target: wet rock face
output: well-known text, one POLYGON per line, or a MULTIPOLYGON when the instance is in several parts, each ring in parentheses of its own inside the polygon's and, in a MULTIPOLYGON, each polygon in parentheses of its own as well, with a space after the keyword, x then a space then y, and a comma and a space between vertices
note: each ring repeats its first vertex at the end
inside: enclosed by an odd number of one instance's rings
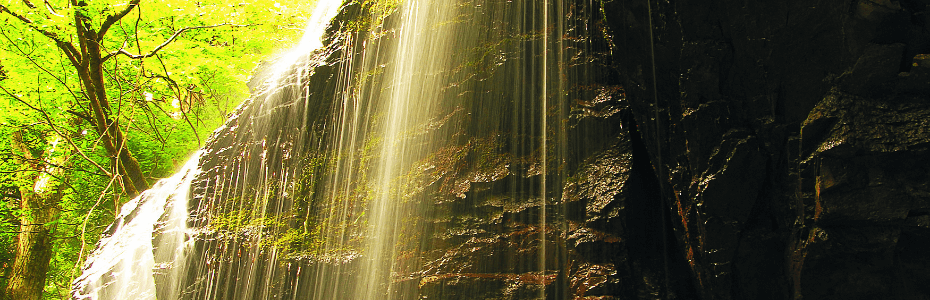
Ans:
POLYGON ((862 1, 781 2, 763 1, 602 1, 614 47, 614 65, 627 91, 629 103, 664 195, 676 241, 674 247, 684 254, 687 272, 697 293, 704 299, 857 299, 882 298, 925 299, 930 293, 921 283, 927 278, 913 271, 927 266, 928 256, 914 251, 925 243, 928 196, 928 114, 930 110, 924 53, 928 52, 927 2, 921 1, 862 1))
POLYGON ((928 233, 924 223, 930 202, 928 183, 928 148, 930 140, 926 119, 930 113, 930 103, 925 99, 908 95, 895 95, 865 98, 839 92, 826 96, 802 127, 802 136, 817 147, 802 166, 815 174, 813 189, 814 223, 808 244, 808 262, 801 274, 802 280, 812 282, 825 280, 825 285, 804 287, 804 292, 815 297, 885 297, 889 295, 902 299, 918 299, 926 296, 923 275, 914 276, 910 270, 927 266, 926 258, 909 251, 928 233), (804 134, 809 130, 821 133, 804 134))
MULTIPOLYGON (((449 79, 435 96, 444 100, 434 106, 427 121, 407 128, 411 144, 429 151, 403 153, 414 163, 401 166, 392 181, 397 210, 405 213, 394 232, 397 256, 392 264, 390 293, 381 297, 401 299, 528 299, 540 297, 602 299, 658 293, 654 282, 662 277, 656 243, 650 242, 649 231, 662 235, 656 206, 643 213, 646 175, 634 173, 633 149, 628 132, 632 127, 624 94, 609 66, 609 42, 602 34, 597 7, 583 1, 565 4, 565 36, 547 46, 542 22, 510 17, 542 15, 539 3, 498 1, 463 2, 455 7, 455 18, 444 27, 475 28, 447 38, 449 43, 465 45, 450 61, 451 69, 440 65, 434 72, 449 79), (547 106, 540 101, 539 79, 559 88, 547 106), (539 55, 538 49, 557 46, 564 57, 539 55), (543 71, 538 66, 548 62, 561 67, 543 71), (551 115, 549 123, 538 124, 541 115, 551 115), (491 17, 492 23, 476 21, 491 17)), ((354 299, 353 284, 363 281, 364 248, 366 207, 377 192, 372 188, 378 162, 377 151, 386 141, 374 132, 359 131, 356 141, 344 142, 336 118, 347 109, 338 99, 360 98, 358 111, 375 112, 356 116, 367 128, 377 128, 383 117, 377 93, 392 89, 393 79, 384 75, 398 67, 392 54, 402 20, 399 12, 386 16, 379 32, 356 32, 346 27, 373 13, 370 6, 356 3, 345 6, 330 31, 329 47, 306 58, 306 69, 293 67, 285 84, 270 87, 258 77, 252 84, 254 98, 213 136, 201 164, 203 171, 194 183, 192 227, 197 228, 192 266, 183 282, 185 299, 275 299, 279 298, 354 299), (262 283, 254 286, 239 284, 229 270, 237 270, 245 278, 262 283), (351 89, 342 90, 338 84, 347 78, 365 78, 351 89), (382 50, 366 54, 365 48, 382 50), (342 216, 324 215, 330 210, 342 216), (338 186, 325 184, 332 179, 338 186)))

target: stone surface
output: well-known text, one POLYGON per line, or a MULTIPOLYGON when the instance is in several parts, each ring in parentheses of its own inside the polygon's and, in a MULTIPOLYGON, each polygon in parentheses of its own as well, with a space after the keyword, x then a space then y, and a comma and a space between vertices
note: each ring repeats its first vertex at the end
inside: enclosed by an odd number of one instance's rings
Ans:
POLYGON ((860 1, 777 2, 767 1, 603 1, 608 33, 613 37, 615 64, 628 96, 631 111, 638 124, 670 211, 674 212, 675 247, 685 253, 694 287, 702 299, 926 299, 930 294, 910 273, 926 265, 926 259, 911 251, 924 232, 924 219, 930 200, 927 196, 928 142, 927 117, 930 107, 924 53, 930 52, 925 39, 927 3, 923 1, 860 1))

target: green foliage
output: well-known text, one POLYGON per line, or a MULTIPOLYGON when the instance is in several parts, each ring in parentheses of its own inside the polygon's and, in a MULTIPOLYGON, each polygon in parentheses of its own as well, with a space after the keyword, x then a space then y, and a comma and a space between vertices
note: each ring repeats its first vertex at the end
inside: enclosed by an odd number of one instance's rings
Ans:
MULTIPOLYGON (((145 0, 110 28, 100 44, 107 54, 121 50, 134 55, 143 55, 159 49, 154 56, 139 59, 116 53, 104 63, 106 93, 110 102, 111 116, 119 119, 130 149, 136 157, 149 180, 166 177, 182 165, 185 160, 249 93, 245 83, 259 61, 272 58, 298 42, 314 1, 282 2, 257 0, 219 1, 145 0), (192 28, 179 34, 171 38, 183 28, 192 28)), ((107 17, 127 7, 127 1, 87 0, 83 6, 70 6, 70 1, 52 0, 29 7, 28 1, 1 0, 0 5, 33 22, 28 25, 12 14, 0 12, 0 97, 0 136, 9 137, 15 132, 22 132, 33 156, 42 160, 28 163, 23 160, 25 153, 17 153, 8 138, 0 141, 0 241, 0 263, 6 271, 12 263, 19 217, 22 213, 15 195, 19 189, 33 187, 28 175, 42 171, 42 166, 54 161, 67 171, 62 181, 66 188, 59 206, 61 210, 54 233, 54 253, 43 299, 68 299, 71 280, 78 275, 84 259, 127 198, 109 176, 110 157, 100 146, 100 138, 89 121, 92 112, 88 110, 80 79, 73 65, 48 35, 75 42, 74 14, 87 17, 93 27, 99 28, 107 17)), ((239 224, 245 220, 229 215, 224 226, 270 226, 260 219, 239 224)), ((0 285, 5 286, 5 276, 0 276, 0 285)))

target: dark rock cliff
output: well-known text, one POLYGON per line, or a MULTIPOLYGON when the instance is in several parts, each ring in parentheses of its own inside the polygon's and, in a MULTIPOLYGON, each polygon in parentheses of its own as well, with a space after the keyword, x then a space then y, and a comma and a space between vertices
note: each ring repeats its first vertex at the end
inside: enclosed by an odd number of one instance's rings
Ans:
POLYGON ((603 1, 607 34, 612 37, 614 63, 630 107, 656 175, 676 240, 674 248, 685 255, 688 275, 699 299, 926 299, 930 297, 925 270, 930 267, 925 248, 930 245, 927 214, 930 207, 930 187, 928 183, 930 133, 927 67, 921 54, 930 52, 927 1, 850 0, 832 1, 603 1))

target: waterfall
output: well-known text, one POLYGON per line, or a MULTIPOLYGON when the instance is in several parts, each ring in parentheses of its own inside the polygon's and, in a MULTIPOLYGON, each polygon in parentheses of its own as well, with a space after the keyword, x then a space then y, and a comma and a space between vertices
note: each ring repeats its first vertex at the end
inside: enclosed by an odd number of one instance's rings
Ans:
POLYGON ((183 170, 129 203, 88 260, 83 274, 74 284, 74 297, 82 299, 315 299, 523 299, 568 298, 569 281, 580 265, 569 263, 568 240, 579 221, 568 220, 569 200, 563 194, 570 175, 595 147, 584 147, 584 139, 567 133, 572 127, 590 137, 600 133, 585 117, 607 118, 614 114, 617 90, 595 85, 586 66, 597 60, 588 50, 591 2, 513 0, 395 1, 352 1, 344 4, 321 1, 300 47, 258 71, 252 81, 253 94, 183 170))
POLYGON ((191 181, 198 173, 197 165, 200 155, 199 151, 188 161, 180 171, 171 177, 160 181, 151 188, 123 206, 115 222, 105 231, 111 235, 102 238, 98 244, 98 249, 89 256, 81 276, 76 280, 74 285, 75 299, 156 299, 158 295, 169 294, 177 291, 177 282, 181 271, 184 267, 185 243, 187 239, 187 201, 191 181), (156 290, 156 280, 163 284, 156 290))
MULTIPOLYGON (((326 239, 319 251, 329 254, 345 251, 342 257, 360 256, 345 263, 327 263, 312 265, 313 299, 412 299, 421 296, 423 286, 446 280, 503 279, 521 292, 543 298, 555 275, 546 249, 548 196, 559 195, 559 175, 548 176, 547 165, 560 161, 548 152, 548 129, 557 135, 561 108, 556 104, 549 107, 547 98, 559 99, 559 84, 559 68, 546 68, 557 55, 550 55, 550 37, 557 41, 562 35, 548 25, 558 19, 549 14, 562 12, 560 4, 530 1, 410 1, 404 1, 384 24, 370 28, 371 34, 346 61, 360 62, 338 74, 347 81, 359 74, 370 75, 337 92, 345 98, 334 110, 339 116, 333 127, 334 144, 326 152, 332 153, 335 175, 330 179, 325 213, 316 216, 326 239), (503 209, 515 202, 522 207, 533 207, 536 212, 518 213, 520 228, 513 230, 534 239, 519 247, 529 247, 535 255, 514 255, 500 258, 503 267, 490 274, 479 270, 448 273, 437 269, 463 267, 443 264, 442 248, 436 245, 458 237, 436 238, 455 228, 437 228, 439 218, 468 218, 448 209, 473 201, 492 207, 503 217, 503 209), (480 185, 495 185, 492 205, 472 188, 480 185), (550 123, 546 113, 556 111, 550 123)), ((511 250, 488 244, 491 252, 511 250)))
MULTIPOLYGON (((192 181, 200 172, 202 150, 195 153, 174 176, 159 181, 153 187, 122 206, 119 214, 98 243, 97 248, 87 259, 81 275, 75 281, 72 288, 74 299, 180 299, 183 291, 182 282, 186 271, 191 233, 187 225, 190 217, 188 203, 192 181)), ((339 9, 341 1, 337 0, 319 0, 310 16, 300 43, 278 59, 263 85, 267 90, 276 91, 290 80, 294 80, 293 74, 286 74, 307 53, 321 47, 326 25, 339 9)), ((273 97, 277 92, 270 92, 267 97, 273 97)), ((225 125, 216 131, 226 130, 225 125)))

